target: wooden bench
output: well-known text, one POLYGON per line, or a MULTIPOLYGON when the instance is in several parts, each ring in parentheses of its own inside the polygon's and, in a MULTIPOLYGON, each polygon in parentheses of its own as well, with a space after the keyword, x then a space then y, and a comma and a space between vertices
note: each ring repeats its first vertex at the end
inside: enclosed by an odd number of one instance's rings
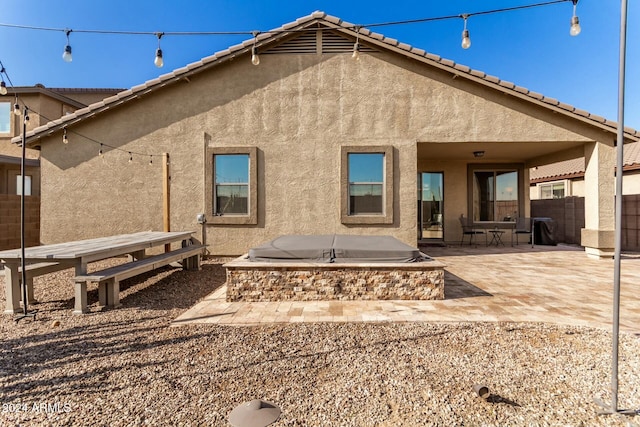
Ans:
MULTIPOLYGON (((87 307, 86 287, 88 282, 98 282, 99 305, 105 307, 107 306, 116 307, 120 305, 119 293, 119 283, 120 281, 158 268, 176 262, 181 262, 183 269, 199 269, 201 256, 206 245, 198 244, 194 244, 164 253, 148 257, 87 274, 79 275, 74 278, 76 290, 76 299, 81 297, 81 306, 76 303, 76 307, 87 307)), ((79 314, 77 310, 73 313, 79 314)))

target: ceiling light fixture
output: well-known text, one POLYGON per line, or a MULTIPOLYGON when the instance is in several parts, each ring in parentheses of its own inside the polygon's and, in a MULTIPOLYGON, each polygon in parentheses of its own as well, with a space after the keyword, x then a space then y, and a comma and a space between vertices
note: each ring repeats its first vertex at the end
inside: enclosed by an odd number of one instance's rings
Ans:
POLYGON ((485 153, 485 151, 474 151, 473 153, 474 157, 479 158, 483 157, 485 153))

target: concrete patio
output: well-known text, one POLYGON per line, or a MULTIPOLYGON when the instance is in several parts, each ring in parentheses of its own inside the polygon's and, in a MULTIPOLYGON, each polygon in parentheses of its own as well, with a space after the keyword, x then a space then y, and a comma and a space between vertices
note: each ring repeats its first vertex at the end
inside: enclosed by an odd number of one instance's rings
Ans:
MULTIPOLYGON (((230 325, 247 325, 284 322, 441 322, 475 321, 480 322, 544 322, 611 329, 614 261, 589 259, 581 248, 566 246, 531 246, 522 244, 516 246, 486 247, 482 245, 477 246, 421 247, 424 252, 447 265, 445 272, 445 299, 440 301, 344 301, 235 303, 225 302, 226 287, 222 286, 172 322, 174 326, 192 323, 210 323, 230 325)), ((622 331, 640 335, 640 254, 626 254, 622 256, 620 326, 622 331)))

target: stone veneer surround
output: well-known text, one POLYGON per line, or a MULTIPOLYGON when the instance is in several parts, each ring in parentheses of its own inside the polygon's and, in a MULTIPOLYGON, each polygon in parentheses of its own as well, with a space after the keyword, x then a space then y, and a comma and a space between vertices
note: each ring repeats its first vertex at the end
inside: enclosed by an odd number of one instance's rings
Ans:
POLYGON ((437 300, 444 299, 444 264, 434 260, 412 263, 310 263, 304 262, 290 263, 252 262, 247 259, 246 255, 224 265, 227 275, 227 302, 239 301, 252 302, 277 301, 348 300, 437 300))

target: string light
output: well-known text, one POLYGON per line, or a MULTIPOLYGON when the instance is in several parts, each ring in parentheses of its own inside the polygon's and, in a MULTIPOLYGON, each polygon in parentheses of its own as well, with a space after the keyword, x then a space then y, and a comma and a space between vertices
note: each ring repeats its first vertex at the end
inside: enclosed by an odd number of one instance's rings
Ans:
MULTIPOLYGON (((70 32, 84 33, 139 35, 155 35, 158 39, 158 46, 154 63, 159 68, 164 65, 160 43, 161 37, 165 35, 199 35, 241 35, 252 34, 254 41, 251 51, 251 60, 254 65, 260 64, 257 47, 257 36, 262 33, 258 31, 245 31, 223 32, 218 31, 204 32, 154 32, 95 30, 77 30, 29 26, 0 23, 0 27, 4 27, 48 31, 64 31, 67 38, 67 44, 64 49, 63 58, 66 62, 72 62, 72 50, 70 44, 70 32)), ((464 25, 462 47, 466 49, 470 47, 471 41, 466 27, 468 18, 472 16, 498 13, 563 3, 569 1, 573 2, 573 15, 571 21, 571 36, 578 35, 581 29, 576 12, 576 7, 579 0, 552 0, 546 2, 484 11, 458 15, 444 16, 398 21, 374 23, 349 27, 357 32, 357 36, 352 57, 358 61, 360 51, 359 32, 362 27, 374 27, 409 24, 460 18, 464 18, 464 25)), ((309 32, 309 27, 299 29, 292 29, 265 31, 265 33, 275 35, 302 32, 309 32)), ((124 151, 129 153, 129 163, 133 162, 133 152, 124 150, 102 143, 84 135, 74 133, 101 146, 100 151, 104 145, 118 151, 124 151)), ((14 114, 21 116, 20 106, 17 95, 14 107, 14 114)), ((68 144, 67 131, 66 125, 63 129, 63 143, 68 144)), ((4 94, 6 86, 3 78, 0 82, 0 94, 4 94)), ((134 154, 142 156, 146 155, 150 157, 149 164, 153 164, 153 155, 138 153, 134 154)), ((3 66, 0 71, 0 78, 3 72, 9 77, 3 66)), ((40 115, 43 118, 51 122, 52 120, 40 115)), ((28 108, 25 104, 25 114, 28 108)), ((28 115, 24 120, 29 120, 28 115)))
POLYGON ((578 1, 579 0, 572 0, 573 4, 573 14, 571 20, 570 35, 572 36, 576 36, 580 34, 581 30, 581 29, 578 16, 576 14, 576 9, 578 1))
POLYGON ((471 42, 469 32, 467 28, 467 20, 469 16, 468 14, 464 14, 460 16, 463 18, 464 22, 464 28, 462 34, 462 39, 461 46, 463 49, 467 49, 471 46, 471 42))
POLYGON ((154 62, 154 65, 159 68, 162 68, 164 64, 163 58, 163 54, 162 50, 160 46, 160 41, 164 33, 160 32, 154 34, 157 36, 158 42, 158 46, 156 50, 154 62))
MULTIPOLYGON (((0 27, 5 27, 46 31, 64 31, 67 37, 67 44, 62 58, 68 62, 72 62, 71 49, 69 42, 69 36, 72 31, 76 33, 111 34, 126 35, 154 35, 159 39, 154 64, 160 69, 164 64, 160 42, 161 37, 165 35, 188 36, 217 35, 244 35, 251 34, 254 38, 254 43, 251 49, 251 60, 254 65, 260 64, 257 46, 257 35, 262 33, 258 31, 234 31, 180 32, 155 32, 129 31, 97 30, 77 30, 20 25, 0 23, 0 27)), ((371 28, 375 27, 410 24, 444 20, 465 18, 465 28, 463 32, 463 48, 469 48, 471 43, 466 26, 466 19, 472 16, 492 14, 552 5, 571 1, 573 5, 573 13, 570 32, 572 36, 578 35, 581 31, 579 20, 576 14, 576 7, 579 0, 551 0, 545 2, 477 12, 460 15, 453 15, 398 21, 383 22, 347 27, 359 32, 362 26, 371 28)), ((309 27, 299 29, 282 29, 263 32, 274 35, 283 34, 290 34, 298 32, 309 32, 309 27)), ((352 57, 357 60, 359 56, 359 43, 357 38, 352 57)))
POLYGON ((103 153, 103 145, 101 142, 100 145, 99 151, 98 153, 99 157, 102 157, 103 153))
POLYGON ((64 51, 62 55, 62 58, 64 61, 69 63, 72 62, 72 49, 70 45, 69 36, 72 31, 71 29, 66 29, 65 31, 67 39, 67 43, 64 49, 64 51))
POLYGON ((256 45, 257 41, 257 37, 260 33, 257 31, 253 31, 252 33, 254 37, 254 44, 251 50, 251 60, 252 64, 256 66, 260 64, 260 59, 258 54, 256 45))
MULTIPOLYGON (((66 125, 62 127, 62 140, 64 144, 69 144, 68 134, 73 133, 81 138, 99 145, 99 154, 104 153, 104 147, 110 148, 111 150, 125 152, 129 153, 129 162, 133 162, 133 155, 149 156, 149 164, 153 164, 153 156, 159 154, 137 153, 133 151, 129 151, 103 143, 87 136, 78 133, 68 129, 66 125)), ((25 121, 29 121, 28 111, 32 111, 42 118, 45 122, 52 122, 53 120, 34 110, 28 108, 28 106, 18 98, 18 95, 16 91, 15 95, 14 114, 18 116, 22 115, 20 104, 24 105, 25 117, 25 121)), ((14 87, 10 77, 0 60, 0 75, 4 74, 11 87, 14 87)))
POLYGON ((6 71, 4 67, 2 65, 0 68, 0 95, 6 95, 8 91, 3 76, 2 78, 2 74, 6 73, 6 71))
POLYGON ((356 27, 356 42, 354 43, 353 50, 352 58, 355 60, 359 60, 360 58, 360 52, 359 35, 360 27, 356 27))

